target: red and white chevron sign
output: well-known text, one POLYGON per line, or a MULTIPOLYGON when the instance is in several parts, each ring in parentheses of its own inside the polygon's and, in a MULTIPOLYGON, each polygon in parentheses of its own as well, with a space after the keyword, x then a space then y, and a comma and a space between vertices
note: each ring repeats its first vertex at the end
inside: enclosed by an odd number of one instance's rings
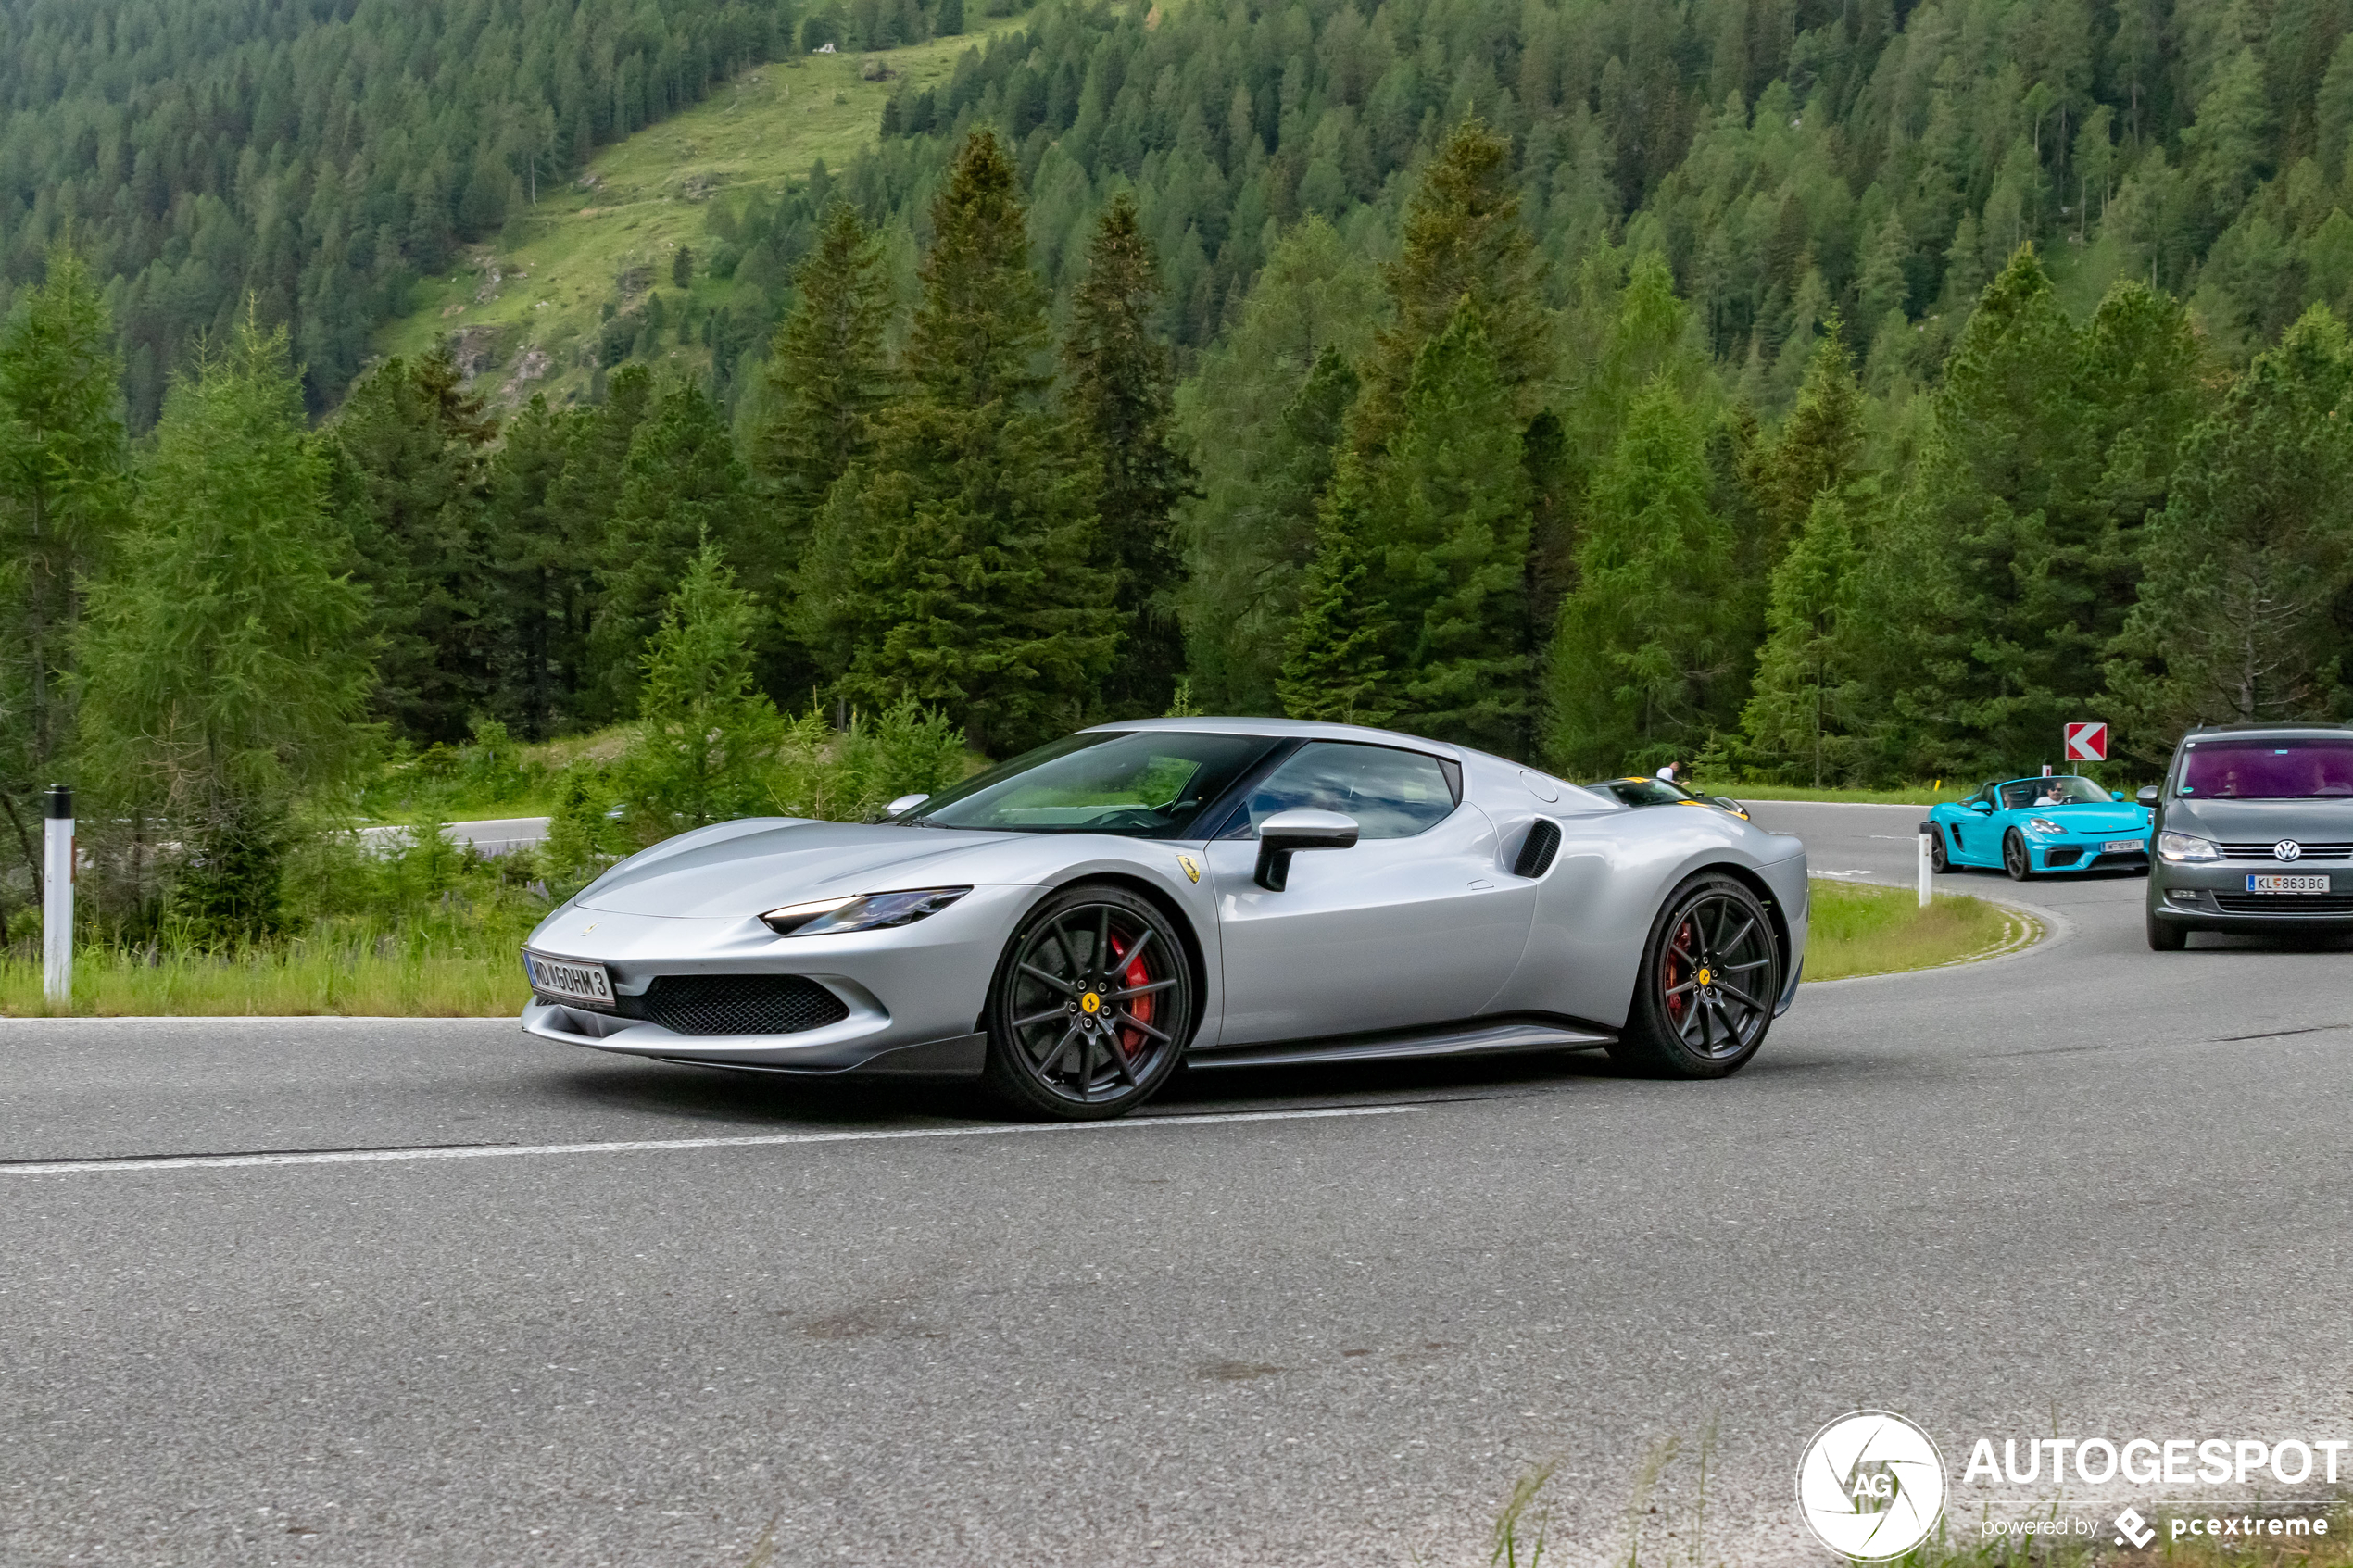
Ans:
POLYGON ((2067 761, 2098 761, 2107 759, 2108 726, 2104 721, 2068 722, 2064 726, 2064 757, 2067 761))

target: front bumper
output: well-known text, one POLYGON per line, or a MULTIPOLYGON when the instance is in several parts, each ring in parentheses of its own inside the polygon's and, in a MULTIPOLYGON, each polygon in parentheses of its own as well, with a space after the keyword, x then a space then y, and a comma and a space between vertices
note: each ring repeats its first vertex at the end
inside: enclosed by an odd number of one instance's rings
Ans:
POLYGON ((2140 840, 2136 848, 2127 851, 2108 850, 2105 846, 2133 835, 2126 834, 2095 834, 2040 835, 2025 834, 2032 871, 2048 872, 2118 870, 2145 871, 2150 861, 2145 838, 2140 840))
POLYGON ((2277 928, 2353 929, 2353 863, 2345 860, 2173 862, 2159 859, 2152 867, 2148 908, 2152 917, 2193 930, 2242 931, 2277 928), (2332 886, 2326 895, 2266 895, 2247 893, 2245 881, 2248 874, 2327 874, 2332 886))
POLYGON ((651 1022, 535 996, 520 1018, 525 1033, 552 1042, 666 1060, 791 1073, 970 1073, 982 1067, 982 1011, 1006 935, 1043 890, 1026 884, 979 885, 957 903, 910 926, 839 936, 777 937, 756 921, 652 917, 568 906, 543 922, 527 946, 541 955, 603 963, 620 997, 644 997, 656 980, 668 976, 798 975, 822 987, 841 1003, 838 1020, 790 1034, 689 1034, 651 1022))

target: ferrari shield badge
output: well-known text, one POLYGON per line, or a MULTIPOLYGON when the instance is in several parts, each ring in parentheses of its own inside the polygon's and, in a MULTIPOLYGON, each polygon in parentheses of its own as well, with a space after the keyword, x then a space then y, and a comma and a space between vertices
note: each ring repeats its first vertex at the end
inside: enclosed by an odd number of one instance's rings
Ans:
POLYGON ((1196 859, 1189 854, 1179 853, 1176 858, 1181 868, 1191 883, 1198 884, 1201 879, 1201 869, 1196 859))

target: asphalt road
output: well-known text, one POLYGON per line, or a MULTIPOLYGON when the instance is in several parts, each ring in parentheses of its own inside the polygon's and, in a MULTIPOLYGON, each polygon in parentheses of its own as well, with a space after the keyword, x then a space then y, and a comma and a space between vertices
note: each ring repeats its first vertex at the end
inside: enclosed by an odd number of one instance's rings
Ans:
MULTIPOLYGON (((1956 970, 1808 986, 1748 1072, 1717 1085, 1630 1082, 1592 1060, 1191 1077, 1139 1121, 1098 1129, 996 1129, 952 1090, 776 1085, 542 1046, 501 1021, 0 1023, 0 1160, 350 1149, 343 1162, 0 1171, 0 1557, 9 1564, 1380 1564, 1484 1562, 1494 1511, 1528 1465, 1552 1458, 1553 1562, 1621 1562, 1642 1471, 1664 1466, 1640 1513, 1650 1559, 1818 1562, 1791 1503, 1797 1454, 1817 1426, 1858 1405, 1903 1411, 1938 1437, 1955 1479, 1975 1435, 2348 1436, 2353 996, 2345 952, 2196 940, 2184 955, 2145 951, 2135 878, 2033 884, 2053 937, 2026 954, 1956 970), (1713 1429, 1703 1514, 1695 1449, 1713 1429)), ((1768 806, 1766 823, 1805 833, 1818 866, 1890 883, 1908 878, 1916 811, 1768 806)), ((1974 875, 1945 884, 2008 897, 2010 884, 1974 875)))

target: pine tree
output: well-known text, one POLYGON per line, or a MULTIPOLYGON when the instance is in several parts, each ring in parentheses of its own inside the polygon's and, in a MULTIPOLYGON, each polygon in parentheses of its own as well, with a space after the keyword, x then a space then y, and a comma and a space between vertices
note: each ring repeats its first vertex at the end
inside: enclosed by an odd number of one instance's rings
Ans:
POLYGON ((1731 547, 1727 530, 1707 506, 1708 480, 1702 433, 1686 403, 1663 380, 1653 383, 1629 410, 1618 445, 1596 480, 1579 558, 1579 586, 1565 603, 1550 653, 1547 748, 1557 767, 1588 774, 1693 755, 1710 735, 1731 729, 1741 694, 1737 675, 1748 651, 1725 638, 1718 566, 1731 547))
POLYGON ((1894 713, 1917 728, 1917 747, 1903 763, 1951 776, 2027 763, 2047 752, 2065 720, 2081 717, 2099 687, 2099 661, 2128 605, 2129 559, 2109 512, 2097 502, 2092 422, 2078 388, 2081 344, 2032 247, 2023 247, 1987 289, 1957 344, 1933 404, 1933 426, 1875 575, 1879 602, 1869 612, 1903 641, 1882 664, 1894 713))
POLYGON ((1494 347, 1499 380, 1511 395, 1515 426, 1533 417, 1555 360, 1550 317, 1543 306, 1543 263, 1520 220, 1521 201, 1513 173, 1510 142, 1473 117, 1456 125, 1419 179, 1404 215, 1398 257, 1383 269, 1396 315, 1377 336, 1365 368, 1365 388, 1352 420, 1352 441, 1361 454, 1376 453, 1393 433, 1423 345, 1444 332, 1466 296, 1475 303, 1494 347))
POLYGON ((752 510, 745 473, 722 415, 700 386, 686 383, 663 389, 632 437, 619 491, 597 556, 598 601, 589 641, 589 660, 614 713, 626 713, 635 705, 642 667, 636 654, 657 627, 669 595, 698 551, 709 544, 728 558, 745 551, 752 510))
POLYGON ((1403 399, 1401 425, 1365 483, 1361 528, 1378 565, 1369 586, 1397 627, 1389 664, 1400 674, 1401 715, 1419 733, 1504 752, 1523 748, 1527 668, 1524 587, 1529 527, 1529 492, 1512 399, 1476 302, 1466 295, 1443 333, 1423 345, 1403 399))
POLYGON ((594 412, 556 413, 536 395, 507 426, 502 445, 491 462, 484 518, 485 555, 492 580, 489 610, 493 709, 531 741, 542 740, 573 719, 586 656, 585 642, 594 594, 593 567, 598 538, 582 533, 579 515, 560 505, 566 465, 581 420, 596 418, 594 412))
POLYGON ((1284 236, 1267 261, 1234 330, 1204 357, 1199 376, 1178 389, 1179 420, 1201 476, 1201 495, 1186 508, 1184 617, 1194 697, 1211 712, 1267 713, 1280 711, 1276 684, 1284 660, 1304 571, 1315 554, 1320 507, 1333 473, 1345 418, 1361 387, 1352 360, 1366 347, 1385 307, 1377 274, 1321 219, 1309 219, 1284 236))
POLYGON ((1868 688, 1860 674, 1869 659, 1853 618, 1863 547, 1855 524, 1858 509, 1841 489, 1819 491, 1772 574, 1767 636, 1742 724, 1753 749, 1793 765, 1817 787, 1849 777, 1867 759, 1856 733, 1865 722, 1868 688))
POLYGON ((1817 497, 1850 483, 1859 471, 1864 439, 1862 397, 1845 345, 1842 320, 1833 314, 1815 347, 1793 409, 1764 463, 1759 484, 1770 542, 1766 561, 1768 571, 1808 515, 1817 497))
POLYGON ((652 843, 678 832, 756 812, 768 805, 768 780, 786 723, 754 679, 752 648, 763 618, 751 596, 737 586, 716 545, 706 541, 688 557, 682 579, 664 603, 661 620, 641 653, 639 733, 616 770, 625 822, 641 843, 652 843))
POLYGON ((2198 723, 2326 719, 2343 711, 2348 674, 2340 608, 2353 600, 2353 352, 2343 326, 2325 307, 2314 307, 2229 390, 2217 411, 2189 435, 2167 508, 2146 529, 2141 590, 2107 671, 2122 741, 2144 759, 2161 759, 2183 727, 2198 723))
POLYGON ((33 793, 57 781, 73 745, 73 646, 84 583, 101 568, 128 503, 127 455, 110 320, 82 259, 61 245, 49 253, 45 282, 23 295, 0 330, 0 810, 7 817, 11 847, 23 856, 38 896, 41 861, 33 845, 33 793))
POLYGON ((484 622, 485 573, 481 533, 489 448, 497 426, 444 347, 416 360, 388 359, 359 383, 326 432, 332 503, 352 543, 359 578, 375 605, 371 634, 379 646, 377 709, 401 732, 423 740, 458 741, 489 696, 488 648, 484 622))
POLYGON ((1122 190, 1105 206, 1090 245, 1087 270, 1074 294, 1063 353, 1064 397, 1078 445, 1090 455, 1101 476, 1098 509, 1106 565, 1116 580, 1114 606, 1124 633, 1121 659, 1104 686, 1104 701, 1113 716, 1151 715, 1165 709, 1184 667, 1184 639, 1176 610, 1184 566, 1175 539, 1176 508, 1192 492, 1193 470, 1172 446, 1174 374, 1170 353, 1151 325, 1160 283, 1133 196, 1122 190))
POLYGON ((1034 367, 1048 342, 1042 291, 1028 266, 1025 219, 1013 167, 991 131, 971 134, 933 208, 934 245, 922 265, 923 293, 904 355, 912 394, 880 420, 873 466, 851 469, 831 493, 798 583, 794 628, 813 649, 831 649, 847 663, 837 688, 846 698, 880 709, 909 698, 942 707, 982 750, 1031 745, 1087 714, 1118 644, 1112 580, 1098 569, 1094 500, 1100 475, 1076 458, 1040 404, 1047 379, 1034 367))
POLYGON ((776 333, 766 367, 768 420, 752 435, 749 456, 755 472, 774 487, 784 525, 783 555, 794 561, 805 546, 811 520, 835 479, 871 450, 871 423, 890 391, 884 340, 892 305, 879 242, 849 204, 837 201, 827 209, 816 246, 794 274, 795 307, 776 333))
POLYGON ((362 721, 371 684, 368 599, 347 574, 349 542, 327 513, 327 463, 306 437, 302 401, 283 330, 265 333, 248 314, 222 352, 173 389, 142 473, 135 525, 93 594, 80 645, 86 678, 85 768, 108 809, 88 814, 104 822, 160 813, 185 848, 175 908, 201 940, 239 941, 265 935, 280 924, 284 811, 297 794, 346 779, 368 743, 362 721))
POLYGON ((1306 571, 1278 684, 1284 714, 1294 719, 1384 725, 1396 715, 1398 679, 1383 650, 1394 640, 1395 627, 1374 591, 1369 554, 1360 538, 1350 501, 1337 495, 1325 507, 1315 556, 1306 571))

